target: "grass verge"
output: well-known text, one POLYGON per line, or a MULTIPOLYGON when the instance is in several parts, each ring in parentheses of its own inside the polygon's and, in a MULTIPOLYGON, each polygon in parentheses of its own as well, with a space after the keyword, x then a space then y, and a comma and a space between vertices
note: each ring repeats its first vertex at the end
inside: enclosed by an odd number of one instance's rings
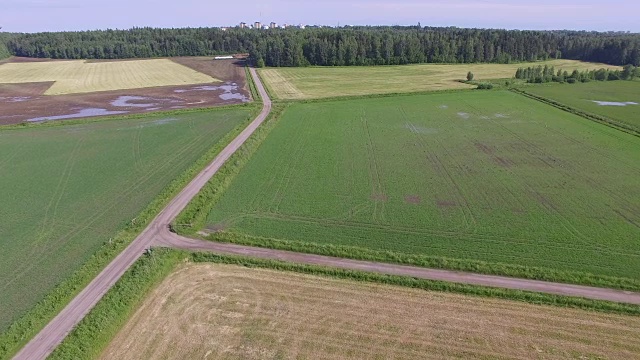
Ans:
POLYGON ((631 315, 640 315, 640 306, 570 297, 504 289, 492 288, 404 277, 289 263, 285 262, 232 256, 225 256, 207 253, 194 253, 165 249, 155 249, 151 255, 140 258, 79 324, 52 354, 49 359, 90 359, 98 357, 151 290, 180 263, 187 261, 199 263, 217 263, 270 269, 359 281, 401 286, 433 291, 441 291, 483 297, 491 297, 537 304, 583 309, 602 312, 631 315))
POLYGON ((130 244, 133 240, 166 205, 173 198, 183 189, 186 184, 206 166, 229 143, 251 122, 260 109, 254 105, 247 105, 255 107, 255 111, 243 122, 219 141, 181 175, 170 183, 136 218, 135 223, 129 223, 113 237, 111 243, 106 243, 74 274, 58 285, 29 311, 16 321, 4 332, 0 334, 0 359, 10 358, 35 335, 58 313, 109 263, 130 244))
POLYGON ((245 74, 247 83, 253 100, 257 102, 261 102, 261 99, 259 95, 254 81, 249 70, 249 66, 245 66, 245 74))
POLYGON ((204 226, 208 214, 224 191, 230 184, 233 179, 240 171, 259 147, 262 142, 276 125, 279 118, 286 107, 284 104, 277 104, 272 107, 272 111, 267 119, 229 159, 219 170, 216 174, 191 201, 187 206, 176 218, 173 223, 172 228, 181 234, 194 234, 204 226))
POLYGON ((544 281, 568 283, 633 291, 640 291, 640 281, 635 279, 612 277, 579 272, 563 271, 550 269, 489 262, 474 260, 408 254, 389 251, 380 251, 351 246, 323 244, 248 236, 244 234, 219 232, 203 237, 207 240, 221 242, 306 253, 360 260, 393 263, 418 266, 428 268, 455 270, 492 275, 506 276, 544 281))

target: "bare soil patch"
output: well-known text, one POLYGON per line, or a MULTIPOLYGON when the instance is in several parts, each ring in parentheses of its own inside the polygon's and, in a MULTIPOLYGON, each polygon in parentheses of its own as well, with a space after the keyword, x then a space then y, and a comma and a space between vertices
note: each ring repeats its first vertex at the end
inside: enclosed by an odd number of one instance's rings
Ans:
POLYGON ((640 335, 640 318, 529 304, 503 300, 425 291, 393 286, 357 282, 267 270, 215 264, 188 264, 179 269, 154 290, 102 354, 102 359, 156 359, 209 358, 213 359, 316 358, 334 359, 367 358, 522 358, 636 358, 640 353, 640 346, 636 340, 640 335))
POLYGON ((421 200, 420 196, 414 195, 408 195, 406 196, 405 197, 405 202, 411 204, 418 204, 422 201, 421 200))
MULTIPOLYGON (((118 114, 129 114, 223 105, 228 105, 242 103, 250 100, 243 63, 236 60, 221 60, 215 61, 208 57, 198 57, 196 58, 172 58, 171 60, 221 80, 223 83, 158 87, 128 90, 109 91, 84 94, 45 96, 44 92, 51 86, 51 82, 19 84, 0 84, 0 125, 37 121, 45 121, 118 114)), ((39 62, 47 60, 39 59, 11 58, 11 62, 39 62)))

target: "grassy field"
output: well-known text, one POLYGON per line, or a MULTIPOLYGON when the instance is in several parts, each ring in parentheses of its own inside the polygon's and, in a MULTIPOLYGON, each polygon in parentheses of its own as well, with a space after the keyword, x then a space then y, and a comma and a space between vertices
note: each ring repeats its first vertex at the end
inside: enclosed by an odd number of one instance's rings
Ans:
POLYGON ((352 246, 356 248, 399 253, 408 256, 435 256, 637 279, 640 269, 640 188, 636 185, 640 172, 640 144, 635 137, 510 92, 487 92, 431 94, 290 105, 277 125, 215 204, 208 217, 206 231, 239 234, 257 244, 279 239, 295 242, 352 246))
POLYGON ((136 119, 113 120, 57 126, 41 126, 24 129, 0 130, 0 188, 6 189, 0 193, 0 217, 3 221, 0 231, 0 332, 4 331, 11 322, 33 306, 57 284, 74 272, 96 251, 128 223, 135 222, 135 216, 143 209, 173 180, 224 136, 249 118, 253 108, 237 108, 169 115, 159 115, 136 119))
POLYGON ((513 64, 459 64, 453 65, 431 64, 396 66, 354 67, 318 67, 296 68, 277 68, 261 69, 259 72, 273 96, 278 99, 303 99, 390 93, 399 93, 437 90, 474 88, 457 80, 466 80, 467 71, 473 72, 476 80, 512 78, 519 67, 545 65, 554 66, 556 70, 561 69, 571 71, 575 69, 581 70, 603 68, 620 68, 604 64, 588 63, 571 60, 555 60, 546 62, 513 64))
POLYGON ((44 95, 58 95, 141 88, 164 86, 210 83, 220 81, 214 78, 167 59, 149 59, 147 60, 115 61, 111 62, 88 62, 84 60, 7 63, 0 65, 0 83, 54 82, 52 86, 46 91, 44 95))
POLYGON ((481 298, 399 287, 219 264, 183 265, 162 282, 145 300, 102 354, 103 359, 119 359, 214 358, 219 359, 370 358, 416 358, 425 356, 455 358, 632 358, 640 355, 640 347, 635 340, 640 334, 640 318, 528 304, 505 300, 481 298))
POLYGON ((613 81, 609 82, 594 82, 574 84, 556 84, 545 86, 529 86, 522 89, 528 93, 549 99, 576 109, 604 117, 632 128, 640 133, 640 81, 613 81))

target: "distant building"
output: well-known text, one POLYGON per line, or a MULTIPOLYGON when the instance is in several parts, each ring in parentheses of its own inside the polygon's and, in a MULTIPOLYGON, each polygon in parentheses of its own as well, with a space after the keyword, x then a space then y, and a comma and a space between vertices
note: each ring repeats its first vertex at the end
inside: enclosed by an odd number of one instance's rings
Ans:
POLYGON ((274 29, 278 27, 277 23, 273 22, 271 22, 269 26, 271 29, 274 29))
POLYGON ((288 26, 286 23, 280 26, 281 29, 286 29, 288 26))
POLYGON ((245 22, 241 22, 239 25, 239 27, 243 29, 246 28, 247 24, 245 22))
POLYGON ((270 29, 269 25, 264 25, 263 24, 262 29, 266 30, 270 29))
POLYGON ((299 23, 298 28, 303 29, 307 28, 306 27, 304 24, 300 24, 299 23))
POLYGON ((228 56, 216 56, 215 55, 214 60, 221 60, 234 59, 234 56, 230 55, 226 55, 228 56))
POLYGON ((258 21, 254 23, 254 29, 261 29, 262 27, 262 26, 261 22, 258 21))
POLYGON ((220 29, 223 31, 227 31, 229 29, 226 27, 221 27, 220 29))

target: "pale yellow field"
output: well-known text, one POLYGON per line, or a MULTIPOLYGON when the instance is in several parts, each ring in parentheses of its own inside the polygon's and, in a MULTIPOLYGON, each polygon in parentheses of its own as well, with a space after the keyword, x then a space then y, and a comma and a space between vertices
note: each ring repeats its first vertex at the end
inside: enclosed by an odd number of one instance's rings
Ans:
POLYGON ((140 60, 105 62, 87 62, 83 60, 7 63, 0 65, 0 83, 56 82, 45 92, 45 95, 58 95, 141 88, 164 86, 185 85, 219 82, 219 80, 167 59, 151 59, 147 60, 140 60))
POLYGON ((509 78, 514 76, 517 68, 522 67, 545 65, 554 66, 556 70, 562 69, 567 71, 606 68, 621 68, 605 64, 589 63, 571 60, 554 60, 545 62, 510 64, 458 64, 454 65, 428 64, 396 66, 359 67, 319 67, 297 68, 276 68, 260 69, 260 74, 275 98, 284 99, 302 99, 389 93, 472 88, 473 86, 461 83, 457 80, 465 80, 468 71, 474 72, 475 80, 483 80, 509 78))
POLYGON ((170 276, 154 290, 102 354, 103 359, 321 359, 513 358, 517 359, 606 358, 631 359, 640 357, 640 317, 614 315, 516 302, 341 280, 268 270, 216 264, 187 264, 170 276))

